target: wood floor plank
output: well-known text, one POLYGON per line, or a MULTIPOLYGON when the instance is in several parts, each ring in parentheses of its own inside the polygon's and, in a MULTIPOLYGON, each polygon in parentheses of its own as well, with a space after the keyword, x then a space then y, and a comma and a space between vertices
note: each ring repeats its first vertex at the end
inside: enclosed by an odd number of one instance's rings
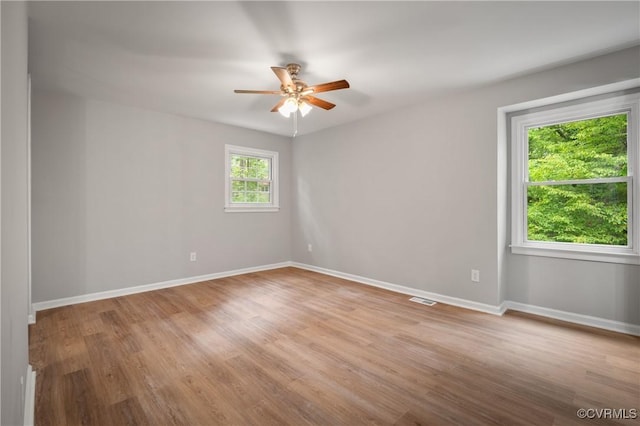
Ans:
POLYGON ((150 423, 146 421, 144 412, 136 397, 129 398, 112 405, 108 407, 109 414, 108 416, 114 425, 129 426, 148 424, 150 423))
POLYGON ((576 415, 578 408, 640 409, 640 338, 518 313, 509 313, 500 317, 441 304, 430 307, 409 302, 408 296, 297 268, 282 268, 37 312, 37 323, 30 326, 30 362, 36 371, 36 425, 357 425, 361 424, 402 425, 499 425, 638 424, 638 419, 579 419, 576 415))
POLYGON ((90 373, 87 369, 83 369, 63 375, 63 383, 61 393, 67 397, 72 404, 65 404, 65 417, 67 424, 80 425, 91 425, 99 422, 101 409, 96 393, 91 383, 90 373))

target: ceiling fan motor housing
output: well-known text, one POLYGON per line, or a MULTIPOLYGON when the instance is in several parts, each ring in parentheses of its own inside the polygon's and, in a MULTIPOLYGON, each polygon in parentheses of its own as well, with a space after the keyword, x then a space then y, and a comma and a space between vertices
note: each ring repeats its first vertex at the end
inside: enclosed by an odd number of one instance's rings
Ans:
POLYGON ((289 63, 291 64, 287 64, 286 68, 289 74, 291 75, 292 79, 297 77, 297 75, 300 71, 301 69, 301 65, 294 63, 289 63))

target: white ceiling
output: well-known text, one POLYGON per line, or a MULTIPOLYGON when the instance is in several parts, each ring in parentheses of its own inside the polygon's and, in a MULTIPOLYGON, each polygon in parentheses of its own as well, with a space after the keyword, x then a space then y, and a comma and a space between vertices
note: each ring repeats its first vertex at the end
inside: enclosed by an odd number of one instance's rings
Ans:
POLYGON ((279 82, 269 67, 294 62, 304 65, 300 77, 311 85, 346 78, 352 88, 322 94, 322 98, 338 104, 331 112, 316 108, 298 123, 299 135, 357 120, 402 106, 416 104, 429 97, 456 90, 487 84, 522 74, 640 44, 640 2, 456 2, 154 2, 30 2, 30 67, 34 87, 66 91, 83 96, 179 114, 288 136, 292 135, 292 121, 269 111, 279 99, 277 95, 233 94, 234 89, 279 90, 279 82))

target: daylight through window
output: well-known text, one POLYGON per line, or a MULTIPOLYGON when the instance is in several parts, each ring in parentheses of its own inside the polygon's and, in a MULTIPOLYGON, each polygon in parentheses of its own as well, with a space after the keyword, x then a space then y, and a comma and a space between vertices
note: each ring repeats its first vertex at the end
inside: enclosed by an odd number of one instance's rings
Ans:
POLYGON ((638 94, 513 116, 511 121, 513 158, 512 203, 512 248, 515 253, 535 254, 629 263, 638 263, 638 232, 634 227, 640 226, 638 215, 638 182, 633 170, 638 171, 638 94))
POLYGON ((278 209, 277 182, 277 152, 226 145, 226 211, 273 211, 278 209))

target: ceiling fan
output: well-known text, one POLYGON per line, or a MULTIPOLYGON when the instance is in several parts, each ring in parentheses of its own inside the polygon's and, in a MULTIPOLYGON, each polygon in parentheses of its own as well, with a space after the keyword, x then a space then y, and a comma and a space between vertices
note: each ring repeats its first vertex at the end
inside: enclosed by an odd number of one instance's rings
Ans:
POLYGON ((301 68, 299 64, 291 63, 284 67, 270 67, 281 82, 280 90, 234 90, 235 93, 256 94, 271 94, 283 96, 282 98, 271 110, 271 112, 280 112, 283 116, 287 117, 299 110, 302 116, 306 116, 313 106, 328 110, 334 108, 335 104, 313 96, 317 93, 349 88, 349 83, 345 80, 341 80, 310 86, 306 83, 298 78, 298 74, 301 68))

